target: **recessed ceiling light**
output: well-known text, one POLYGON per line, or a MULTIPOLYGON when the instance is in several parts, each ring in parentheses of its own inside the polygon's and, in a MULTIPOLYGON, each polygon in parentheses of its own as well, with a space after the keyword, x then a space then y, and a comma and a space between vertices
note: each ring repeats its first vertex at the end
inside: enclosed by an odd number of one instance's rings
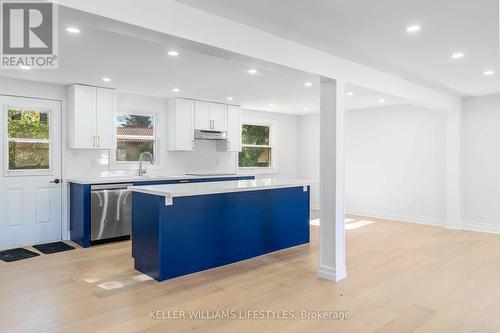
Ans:
POLYGON ((490 76, 494 74, 495 72, 492 70, 487 70, 483 72, 483 75, 486 76, 490 76))
POLYGON ((233 99, 234 98, 230 96, 226 98, 228 101, 232 101, 233 99))
POLYGON ((178 88, 174 88, 173 87, 172 92, 176 93, 180 92, 180 89, 178 88))
POLYGON ((410 25, 406 27, 406 32, 411 33, 415 33, 421 30, 421 26, 419 25, 410 25))
POLYGON ((248 71, 248 73, 253 75, 258 73, 259 72, 255 69, 253 68, 249 68, 251 69, 248 69, 247 73, 248 71))
POLYGON ((25 70, 30 70, 31 68, 31 67, 26 65, 22 65, 21 64, 20 69, 25 70))
POLYGON ((348 96, 353 96, 354 94, 354 92, 350 91, 349 91, 345 94, 348 96))
POLYGON ((170 50, 169 52, 168 50, 168 55, 171 56, 178 56, 179 54, 179 52, 174 50, 170 50))
POLYGON ((73 34, 79 34, 81 32, 79 28, 73 27, 68 27, 67 26, 66 31, 73 34))
POLYGON ((305 87, 311 87, 313 85, 312 82, 305 82, 304 86, 305 84, 305 87))
POLYGON ((274 103, 270 103, 269 105, 270 107, 274 107, 276 105, 274 103))
POLYGON ((305 108, 304 111, 307 112, 310 110, 307 108, 305 108))
POLYGON ((111 80, 112 79, 108 77, 104 77, 103 76, 102 81, 106 82, 110 82, 111 80))
POLYGON ((460 59, 464 57, 464 53, 462 52, 456 52, 452 54, 451 57, 453 59, 460 59))
POLYGON ((385 99, 382 99, 382 98, 377 101, 380 103, 385 103, 385 99))

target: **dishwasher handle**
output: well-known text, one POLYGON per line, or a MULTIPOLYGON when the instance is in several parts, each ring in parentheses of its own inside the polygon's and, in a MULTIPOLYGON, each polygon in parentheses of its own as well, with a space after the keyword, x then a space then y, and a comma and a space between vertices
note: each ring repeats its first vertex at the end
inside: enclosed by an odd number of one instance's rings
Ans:
POLYGON ((113 184, 95 185, 91 185, 91 189, 92 191, 105 190, 120 190, 127 189, 134 185, 131 183, 121 183, 119 184, 113 184))

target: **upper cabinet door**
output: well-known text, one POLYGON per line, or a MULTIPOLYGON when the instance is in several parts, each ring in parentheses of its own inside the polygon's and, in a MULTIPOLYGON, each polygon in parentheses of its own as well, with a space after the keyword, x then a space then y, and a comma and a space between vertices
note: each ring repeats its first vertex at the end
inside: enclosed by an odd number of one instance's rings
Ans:
POLYGON ((175 101, 175 114, 176 112, 175 123, 176 128, 175 135, 175 150, 188 151, 194 149, 194 125, 195 113, 194 111, 195 107, 195 103, 193 100, 178 98, 175 101))
POLYGON ((89 86, 72 85, 68 89, 69 136, 69 148, 76 149, 94 149, 96 145, 96 106, 96 88, 89 86))
POLYGON ((227 132, 228 136, 227 143, 227 151, 240 152, 242 146, 241 142, 242 138, 241 121, 241 106, 228 105, 227 114, 228 124, 228 128, 227 132))
POLYGON ((214 103, 209 103, 209 116, 211 123, 211 128, 212 130, 221 131, 227 131, 227 106, 226 104, 214 103))
POLYGON ((213 128, 211 128, 212 123, 209 114, 209 104, 212 104, 211 103, 203 101, 195 101, 194 114, 195 129, 204 130, 209 130, 213 128))
POLYGON ((96 99, 97 110, 96 125, 96 148, 103 149, 116 149, 115 131, 116 103, 115 93, 113 89, 97 88, 96 99))

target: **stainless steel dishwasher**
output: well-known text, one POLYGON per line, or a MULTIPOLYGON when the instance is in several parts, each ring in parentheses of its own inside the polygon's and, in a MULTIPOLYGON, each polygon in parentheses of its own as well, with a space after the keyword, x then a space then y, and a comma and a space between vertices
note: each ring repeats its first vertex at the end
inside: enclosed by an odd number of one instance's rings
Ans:
POLYGON ((131 201, 131 192, 126 189, 134 184, 126 184, 96 185, 91 185, 91 243, 94 244, 109 241, 129 238, 131 233, 131 212, 132 208, 131 201))

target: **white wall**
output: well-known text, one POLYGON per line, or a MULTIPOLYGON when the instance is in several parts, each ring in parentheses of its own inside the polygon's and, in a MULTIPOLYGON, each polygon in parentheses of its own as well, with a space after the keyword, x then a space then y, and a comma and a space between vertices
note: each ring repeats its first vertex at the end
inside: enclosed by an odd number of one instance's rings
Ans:
POLYGON ((314 180, 314 182, 311 186, 311 209, 319 209, 319 189, 320 167, 320 114, 315 114, 313 115, 301 116, 299 122, 299 146, 300 157, 298 167, 299 177, 305 179, 314 180))
POLYGON ((462 115, 462 199, 461 203, 462 213, 462 228, 484 231, 500 232, 500 112, 500 94, 488 96, 465 98, 463 102, 462 115))
MULTIPOLYGON (((117 98, 118 112, 156 112, 159 121, 160 141, 158 145, 159 158, 157 166, 149 166, 151 174, 174 175, 182 175, 188 172, 220 172, 231 173, 238 172, 237 166, 236 153, 226 152, 214 141, 196 141, 196 149, 192 152, 167 152, 165 142, 161 138, 165 138, 166 122, 165 112, 166 104, 166 99, 119 93, 117 98)), ((67 149, 67 94, 65 86, 40 83, 29 81, 4 78, 0 77, 0 94, 27 97, 62 100, 62 158, 63 168, 62 179, 81 177, 89 177, 112 173, 123 174, 134 174, 138 168, 136 163, 126 165, 112 162, 112 151, 72 150, 67 149)), ((243 110, 243 118, 248 117, 265 122, 272 122, 276 129, 276 142, 283 142, 283 148, 277 148, 277 167, 273 174, 259 174, 258 177, 271 177, 298 178, 298 154, 297 149, 298 127, 298 116, 256 111, 243 110)), ((67 234, 62 236, 67 240, 69 228, 66 197, 67 186, 63 186, 63 229, 67 234)))
MULTIPOLYGON (((298 178, 298 166, 299 120, 299 116, 294 115, 265 112, 250 110, 243 110, 242 122, 261 124, 268 124, 272 126, 271 134, 274 142, 274 150, 273 157, 276 161, 275 165, 275 169, 271 171, 272 173, 257 174, 258 178, 266 177, 293 178, 298 178)), ((255 170, 247 170, 242 172, 250 173, 255 172, 255 170)))
MULTIPOLYGON (((347 111, 346 191, 347 212, 426 223, 442 225, 445 217, 446 141, 446 113, 406 105, 352 110, 347 111)), ((319 171, 319 117, 315 115, 300 117, 300 138, 305 141, 300 146, 299 177, 318 179, 319 171)), ((313 204, 318 196, 318 187, 312 189, 313 204)))

